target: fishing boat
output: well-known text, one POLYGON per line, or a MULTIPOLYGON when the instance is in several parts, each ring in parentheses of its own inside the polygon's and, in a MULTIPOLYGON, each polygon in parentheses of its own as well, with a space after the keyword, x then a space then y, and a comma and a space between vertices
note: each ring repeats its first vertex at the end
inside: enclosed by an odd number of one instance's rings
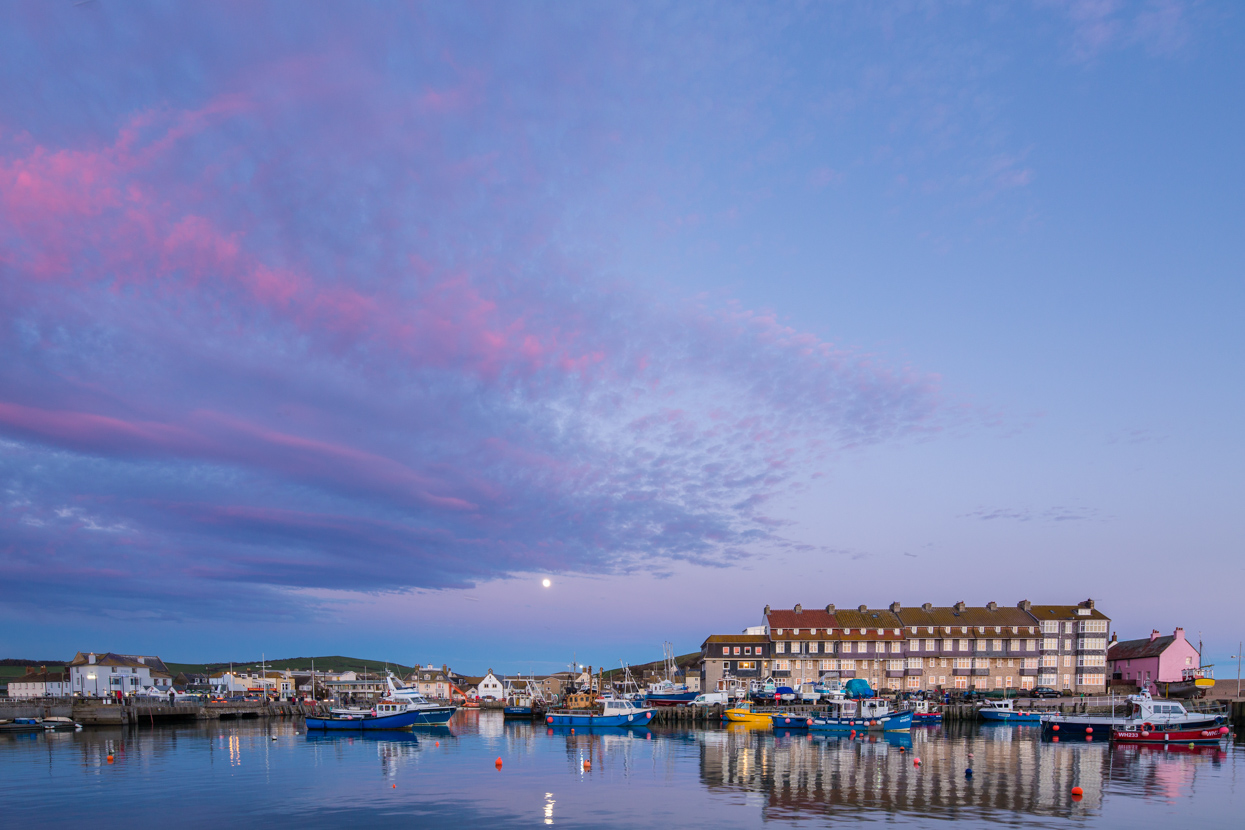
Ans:
POLYGON ((913 711, 892 711, 887 701, 878 698, 830 700, 825 710, 807 716, 807 728, 811 731, 905 731, 911 728, 913 720, 913 711))
POLYGON ((1041 723, 1042 713, 1035 711, 1016 710, 1012 698, 1002 700, 987 700, 979 711, 983 719, 989 723, 1002 723, 1016 725, 1037 725, 1041 723))
POLYGON ((418 699, 397 700, 381 699, 365 714, 332 715, 327 718, 308 716, 305 718, 307 730, 367 730, 406 729, 418 725, 438 725, 447 723, 456 711, 456 706, 430 703, 420 695, 418 699))
POLYGON ((539 687, 531 677, 525 679, 520 677, 517 681, 507 679, 503 712, 503 719, 530 719, 540 716, 547 707, 539 687))
POLYGON ((601 709, 562 709, 549 711, 544 718, 547 725, 554 726, 589 727, 627 727, 648 726, 655 714, 655 709, 638 707, 630 700, 607 698, 600 701, 601 709))
POLYGON ((1181 745, 1218 743, 1229 738, 1231 731, 1227 725, 1212 725, 1199 728, 1190 728, 1186 726, 1143 723, 1139 729, 1135 727, 1126 728, 1116 727, 1111 730, 1111 740, 1118 743, 1136 743, 1181 745))
POLYGON ((1215 682, 1212 664, 1198 668, 1187 668, 1182 670, 1182 679, 1177 682, 1163 683, 1165 696, 1171 698, 1188 698, 1201 697, 1214 688, 1215 682))
POLYGON ((731 723, 740 723, 769 726, 773 724, 770 714, 753 711, 751 701, 741 701, 724 711, 724 718, 731 723))
POLYGON ((763 681, 753 681, 750 687, 748 697, 755 702, 759 702, 772 703, 775 699, 777 686, 772 678, 767 678, 763 681))
POLYGON ((40 718, 24 718, 20 717, 9 720, 0 720, 0 733, 31 732, 35 732, 42 731, 44 728, 40 718))
POLYGON ((1127 713, 1120 715, 1113 714, 1107 715, 1064 715, 1054 714, 1043 716, 1043 737, 1076 737, 1097 735, 1108 736, 1116 728, 1126 732, 1154 731, 1144 726, 1177 727, 1190 730, 1205 729, 1225 725, 1227 721, 1227 713, 1221 710, 1214 712, 1189 712, 1181 702, 1155 699, 1144 689, 1138 694, 1130 695, 1125 699, 1129 707, 1127 713))
POLYGON ((944 715, 938 705, 928 700, 914 700, 909 703, 909 710, 913 713, 913 726, 942 724, 944 715))
POLYGON ((770 715, 774 730, 783 729, 807 730, 808 726, 808 715, 787 712, 770 715))
POLYGON ((650 685, 644 701, 650 706, 673 706, 690 704, 696 697, 698 693, 689 689, 685 684, 676 684, 674 679, 678 674, 678 668, 672 644, 666 641, 663 645, 664 655, 664 679, 650 685))

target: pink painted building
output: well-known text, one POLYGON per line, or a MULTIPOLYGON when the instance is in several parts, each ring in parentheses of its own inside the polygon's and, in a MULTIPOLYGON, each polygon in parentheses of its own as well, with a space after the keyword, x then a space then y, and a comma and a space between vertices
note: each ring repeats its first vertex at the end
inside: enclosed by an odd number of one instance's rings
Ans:
POLYGON ((1163 690, 1160 684, 1180 682, 1185 669, 1200 669, 1200 654, 1196 647, 1185 639, 1183 628, 1176 628, 1172 636, 1159 636, 1158 630, 1153 630, 1148 639, 1121 641, 1112 640, 1108 650, 1107 659, 1113 682, 1121 682, 1148 689, 1152 695, 1160 695, 1163 690))

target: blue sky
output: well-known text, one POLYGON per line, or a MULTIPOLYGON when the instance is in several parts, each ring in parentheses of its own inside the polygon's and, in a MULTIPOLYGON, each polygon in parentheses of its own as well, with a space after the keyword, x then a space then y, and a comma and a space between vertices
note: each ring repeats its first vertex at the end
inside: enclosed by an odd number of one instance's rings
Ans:
POLYGON ((666 639, 690 651, 708 634, 758 623, 762 605, 1072 602, 1093 596, 1126 638, 1183 625, 1221 663, 1242 635, 1232 606, 1242 584, 1241 438, 1242 22, 1233 4, 1100 2, 845 4, 369 4, 360 6, 121 4, 14 4, 0 11, 0 566, 0 651, 42 659, 91 647, 200 660, 333 652, 482 669, 653 659, 666 639))

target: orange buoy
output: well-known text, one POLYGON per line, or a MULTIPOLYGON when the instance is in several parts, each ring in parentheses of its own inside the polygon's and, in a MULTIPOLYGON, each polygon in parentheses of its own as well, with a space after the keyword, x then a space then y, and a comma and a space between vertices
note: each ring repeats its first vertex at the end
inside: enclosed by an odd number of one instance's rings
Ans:
POLYGON ((439 747, 439 741, 436 741, 435 744, 435 746, 439 747))
POLYGON ((498 770, 502 769, 503 763, 502 758, 499 756, 496 760, 495 765, 498 770))
POLYGON ((591 769, 591 760, 585 759, 583 763, 583 769, 590 771, 591 769))
POLYGON ((1085 730, 1087 734, 1092 734, 1093 732, 1093 728, 1087 725, 1086 730, 1085 730))
POLYGON ((393 785, 391 786, 396 789, 396 784, 395 784, 393 785))
POLYGON ((1071 794, 1074 796, 1079 796, 1083 795, 1083 791, 1081 787, 1075 785, 1071 790, 1071 794))
POLYGON ((1051 727, 1053 731, 1058 732, 1060 728, 1059 724, 1055 724, 1051 727))
POLYGON ((109 764, 113 763, 114 761, 114 756, 110 754, 109 754, 106 759, 109 764))

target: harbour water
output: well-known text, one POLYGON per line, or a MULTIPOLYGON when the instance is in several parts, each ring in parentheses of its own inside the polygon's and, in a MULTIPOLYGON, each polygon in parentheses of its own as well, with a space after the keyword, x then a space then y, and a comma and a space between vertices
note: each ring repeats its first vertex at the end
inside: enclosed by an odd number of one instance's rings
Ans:
POLYGON ((54 817, 57 825, 143 826, 154 817, 173 827, 269 826, 314 828, 364 825, 433 826, 479 822, 489 827, 808 826, 877 822, 912 827, 952 821, 964 829, 1003 825, 1034 827, 1240 827, 1245 804, 1245 747, 1112 747, 1103 742, 1042 742, 1036 728, 976 725, 922 728, 910 734, 849 738, 734 727, 700 729, 574 730, 503 721, 499 712, 459 712, 449 727, 388 734, 308 735, 297 721, 215 721, 156 728, 99 728, 73 732, 0 736, 0 813, 6 826, 25 826, 54 817))

